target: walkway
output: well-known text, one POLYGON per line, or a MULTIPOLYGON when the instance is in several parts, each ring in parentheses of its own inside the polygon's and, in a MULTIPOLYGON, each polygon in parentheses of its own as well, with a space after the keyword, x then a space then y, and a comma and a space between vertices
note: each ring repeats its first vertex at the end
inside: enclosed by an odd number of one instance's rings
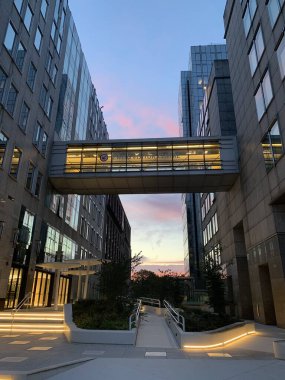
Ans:
POLYGON ((255 336, 249 336, 223 348, 200 351, 187 351, 175 348, 140 347, 117 345, 89 344, 69 344, 63 334, 42 333, 16 333, 11 335, 6 333, 0 333, 0 379, 10 379, 43 380, 47 379, 62 380, 92 379, 97 380, 122 380, 134 378, 138 380, 228 380, 279 380, 284 378, 285 370, 285 361, 273 359, 272 342, 277 339, 285 339, 285 330, 267 326, 257 325, 259 334, 255 336), (49 371, 42 372, 44 368, 49 371), (17 373, 18 377, 11 375, 17 373))
POLYGON ((137 339, 136 343, 136 347, 176 348, 178 347, 174 338, 172 334, 165 321, 164 315, 157 315, 159 309, 154 307, 144 306, 143 312, 146 312, 142 319, 139 327, 137 339))

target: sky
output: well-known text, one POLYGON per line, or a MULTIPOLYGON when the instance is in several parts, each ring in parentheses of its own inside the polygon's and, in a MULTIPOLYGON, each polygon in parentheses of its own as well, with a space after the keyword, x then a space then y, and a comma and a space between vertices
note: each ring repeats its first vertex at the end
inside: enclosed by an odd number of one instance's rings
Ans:
MULTIPOLYGON (((178 118, 178 95, 180 71, 188 69, 189 54, 190 46, 224 42, 223 14, 226 0, 69 0, 69 4, 100 104, 104 106, 103 111, 110 139, 124 138, 179 137, 178 118)), ((142 268, 151 270, 168 269, 183 273, 184 252, 183 247, 181 194, 157 194, 155 195, 124 195, 120 196, 132 229, 132 254, 142 251, 144 259, 142 268)))

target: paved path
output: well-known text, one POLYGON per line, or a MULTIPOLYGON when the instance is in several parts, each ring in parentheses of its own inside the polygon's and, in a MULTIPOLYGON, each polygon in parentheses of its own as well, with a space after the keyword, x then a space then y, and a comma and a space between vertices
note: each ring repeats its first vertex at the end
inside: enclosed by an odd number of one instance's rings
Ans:
POLYGON ((170 330, 167 325, 163 316, 156 315, 155 313, 152 313, 148 310, 147 314, 145 314, 141 321, 138 332, 136 344, 136 347, 171 348, 178 348, 175 340, 170 330))
MULTIPOLYGON (((71 344, 67 342, 63 334, 8 334, 0 333, 0 379, 9 379, 43 380, 47 379, 62 380, 88 379, 101 380, 124 380, 135 377, 136 380, 198 380, 241 380, 285 380, 285 361, 273 359, 272 342, 277 339, 285 339, 285 330, 269 326, 257 325, 258 334, 246 337, 223 348, 199 351, 186 350, 170 347, 150 347, 151 341, 146 342, 146 347, 119 345, 87 344, 71 344), (72 366, 64 367, 64 365, 73 363, 72 366), (9 375, 17 373, 18 377, 9 375), (42 372, 43 368, 50 370, 42 372), (89 362, 77 363, 84 360, 89 362)), ((143 324, 146 329, 151 325, 143 324)), ((155 317, 153 321, 159 321, 155 317)), ((159 339, 160 344, 164 343, 159 339)))

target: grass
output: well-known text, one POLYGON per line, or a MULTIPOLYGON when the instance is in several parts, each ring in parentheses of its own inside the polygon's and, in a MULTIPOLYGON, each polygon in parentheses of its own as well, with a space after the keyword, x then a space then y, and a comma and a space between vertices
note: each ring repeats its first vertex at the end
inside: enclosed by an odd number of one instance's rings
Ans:
POLYGON ((115 330, 129 330, 129 324, 128 322, 129 316, 132 312, 133 308, 133 303, 125 300, 117 300, 111 303, 111 302, 104 300, 83 300, 76 302, 73 306, 73 320, 77 327, 85 329, 115 330))
POLYGON ((233 323, 238 322, 238 320, 231 317, 227 315, 221 315, 200 310, 196 309, 192 309, 183 307, 183 312, 181 313, 185 318, 185 330, 189 332, 197 332, 213 330, 222 327, 224 327, 233 323))

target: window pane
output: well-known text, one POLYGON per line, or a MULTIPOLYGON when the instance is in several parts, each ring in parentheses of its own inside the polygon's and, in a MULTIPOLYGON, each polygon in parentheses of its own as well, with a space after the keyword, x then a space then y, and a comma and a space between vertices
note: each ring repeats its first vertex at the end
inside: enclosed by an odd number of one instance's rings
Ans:
POLYGON ((35 81, 36 73, 36 68, 32 62, 31 61, 27 77, 27 83, 32 90, 33 90, 35 81))
POLYGON ((2 101, 5 85, 7 77, 7 76, 1 68, 0 69, 0 102, 2 101))
POLYGON ((23 43, 19 42, 17 52, 15 61, 17 66, 20 70, 22 70, 24 62, 25 54, 26 54, 26 50, 22 44, 23 43))
POLYGON ((14 4, 20 14, 21 11, 23 0, 14 0, 14 4))
POLYGON ((264 98, 265 104, 265 106, 266 108, 269 104, 273 96, 271 84, 269 73, 270 72, 267 72, 264 78, 262 83, 264 98))
POLYGON ((256 0, 249 0, 248 6, 249 6, 250 11, 251 21, 253 20, 257 7, 257 5, 256 0))
POLYGON ((8 140, 8 139, 5 135, 4 133, 0 132, 0 166, 4 165, 3 164, 6 148, 8 140))
POLYGON ((269 18, 270 18, 271 25, 272 27, 275 23, 279 14, 280 9, 279 2, 278 0, 269 0, 268 5, 269 18))
POLYGON ((253 44, 249 54, 249 60, 251 72, 252 76, 253 75, 256 69, 257 65, 257 60, 255 46, 253 42, 253 44))
POLYGON ((8 95, 6 106, 6 110, 12 115, 13 115, 16 102, 18 92, 15 87, 11 84, 8 95))
POLYGON ((40 97, 40 104, 45 111, 45 107, 47 100, 47 90, 45 86, 43 85, 41 90, 40 97))
POLYGON ((264 50, 264 43, 262 33, 261 27, 259 27, 259 29, 256 35, 255 40, 256 52, 257 56, 257 60, 259 61, 261 57, 264 50))
POLYGON ((13 151, 12 161, 11 164, 10 171, 10 175, 11 175, 16 178, 17 177, 20 161, 21 156, 21 152, 16 146, 13 151))
POLYGON ((43 135, 42 140, 42 144, 41 151, 43 155, 45 155, 47 147, 48 136, 46 132, 44 132, 43 135))
POLYGON ((19 120, 19 127, 23 130, 25 131, 27 126, 29 112, 30 110, 26 103, 24 101, 21 108, 21 110, 19 120))
POLYGON ((14 44, 16 33, 11 23, 9 23, 8 26, 6 33, 5 39, 4 42, 5 47, 6 47, 10 54, 12 54, 12 52, 14 44))
POLYGON ((55 84, 58 70, 57 66, 55 65, 53 68, 52 72, 52 76, 51 78, 54 84, 55 84))
POLYGON ((276 122, 270 131, 270 136, 272 151, 274 162, 277 162, 283 153, 283 149, 278 122, 276 122))
POLYGON ((51 117, 52 109, 53 105, 53 101, 51 97, 49 97, 48 100, 46 109, 46 113, 49 118, 51 117))
POLYGON ((27 30, 30 31, 31 23, 33 14, 32 13, 30 6, 28 4, 26 11, 24 19, 24 24, 27 30))
POLYGON ((26 183, 26 187, 30 192, 32 189, 33 183, 33 179, 35 168, 33 164, 31 163, 30 162, 28 171, 27 176, 26 183))
POLYGON ((42 34, 39 28, 37 28, 36 34, 35 36, 34 45, 38 51, 40 50, 42 38, 42 34))
POLYGON ((42 0, 41 9, 41 13, 44 19, 45 19, 46 15, 47 7, 48 5, 46 0, 42 0))
POLYGON ((54 42, 56 30, 56 24, 53 22, 51 30, 51 37, 54 42))
POLYGON ((277 56, 282 80, 283 79, 285 75, 285 39, 284 36, 277 50, 277 56))
POLYGON ((40 144, 42 136, 42 128, 40 124, 38 123, 37 123, 34 134, 33 138, 33 142, 36 146, 40 146, 40 144))
POLYGON ((256 108, 257 110, 258 120, 260 120, 265 111, 264 101, 262 91, 262 87, 260 86, 255 96, 256 108))
POLYGON ((42 176, 43 177, 41 173, 38 173, 37 178, 35 189, 35 193, 34 191, 35 196, 39 197, 40 193, 41 184, 42 180, 42 176))
POLYGON ((250 28, 251 23, 249 11, 249 9, 247 6, 246 11, 243 18, 244 28, 246 36, 247 36, 250 28))

